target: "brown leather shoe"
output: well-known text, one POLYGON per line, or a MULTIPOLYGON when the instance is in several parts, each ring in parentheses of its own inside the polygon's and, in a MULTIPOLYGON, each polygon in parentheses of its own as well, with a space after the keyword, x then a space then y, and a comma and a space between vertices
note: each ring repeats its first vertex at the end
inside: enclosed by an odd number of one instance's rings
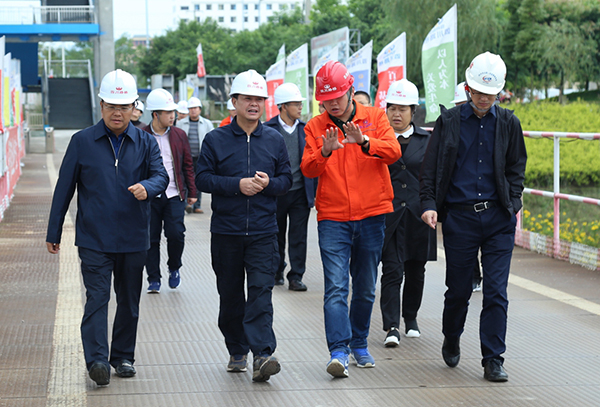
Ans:
POLYGON ((201 209, 199 208, 195 208, 197 209, 194 209, 194 213, 202 214, 205 212, 201 209))

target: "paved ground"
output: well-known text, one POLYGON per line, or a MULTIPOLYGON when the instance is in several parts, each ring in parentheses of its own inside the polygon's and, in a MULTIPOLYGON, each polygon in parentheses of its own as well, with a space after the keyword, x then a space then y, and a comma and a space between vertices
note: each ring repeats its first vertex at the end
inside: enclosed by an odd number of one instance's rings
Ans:
POLYGON ((209 255, 210 195, 203 196, 205 214, 186 216, 187 235, 181 288, 172 291, 165 286, 160 295, 142 295, 135 378, 121 379, 113 375, 109 388, 97 388, 86 376, 79 335, 83 298, 76 251, 73 245, 72 212, 66 223, 60 257, 47 254, 44 241, 52 188, 70 132, 56 132, 56 154, 44 155, 42 140, 32 140, 31 153, 23 160, 25 167, 10 207, 0 225, 0 406, 96 406, 117 405, 146 407, 157 406, 374 406, 600 406, 600 274, 516 248, 512 268, 506 362, 511 381, 496 385, 483 380, 478 343, 478 316, 481 306, 481 293, 474 293, 462 345, 463 356, 457 369, 447 368, 440 355, 444 268, 443 259, 428 264, 423 305, 418 318, 423 337, 416 339, 403 338, 398 349, 384 349, 379 306, 374 308, 369 346, 378 366, 372 370, 351 366, 349 379, 333 379, 324 371, 328 356, 324 334, 322 310, 323 281, 317 241, 315 215, 311 215, 308 270, 305 279, 310 291, 303 293, 290 292, 285 286, 274 288, 275 328, 282 371, 267 383, 252 383, 250 374, 229 374, 224 370, 228 355, 216 323, 218 300, 209 255))

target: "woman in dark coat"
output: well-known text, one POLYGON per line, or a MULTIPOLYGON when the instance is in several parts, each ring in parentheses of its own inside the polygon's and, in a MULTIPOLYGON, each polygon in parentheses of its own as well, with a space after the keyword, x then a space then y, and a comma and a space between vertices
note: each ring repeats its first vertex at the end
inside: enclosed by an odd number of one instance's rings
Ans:
POLYGON ((435 231, 426 225, 421 219, 421 211, 419 197, 419 172, 430 136, 428 132, 414 125, 412 121, 418 102, 418 90, 414 84, 404 79, 391 84, 386 97, 387 106, 386 110, 388 118, 402 149, 402 157, 389 167, 394 193, 394 212, 386 216, 386 227, 384 245, 382 254, 383 272, 381 279, 381 294, 380 303, 384 329, 387 333, 384 343, 387 347, 398 346, 400 339, 400 319, 401 309, 400 290, 404 278, 404 287, 402 293, 402 316, 404 320, 406 337, 420 337, 420 331, 416 318, 422 299, 424 283, 425 265, 428 260, 436 260, 437 249, 435 231))

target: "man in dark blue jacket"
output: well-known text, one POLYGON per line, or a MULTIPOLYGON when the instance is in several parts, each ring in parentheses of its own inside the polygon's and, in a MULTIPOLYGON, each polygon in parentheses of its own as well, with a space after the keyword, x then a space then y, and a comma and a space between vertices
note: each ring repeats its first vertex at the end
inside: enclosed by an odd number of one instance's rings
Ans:
POLYGON ((272 293, 275 275, 279 262, 277 239, 278 228, 276 219, 277 197, 286 193, 293 182, 287 150, 282 136, 276 131, 261 124, 260 120, 268 94, 265 79, 253 69, 236 75, 230 91, 237 114, 230 125, 218 128, 208 133, 202 145, 196 173, 196 185, 202 192, 212 193, 211 244, 212 265, 217 279, 217 288, 220 296, 219 327, 224 336, 230 359, 227 368, 228 372, 245 372, 247 368, 247 354, 251 350, 253 354, 253 381, 265 381, 281 370, 277 359, 272 355, 276 347, 276 339, 272 328, 273 318, 272 293), (245 296, 244 283, 247 279, 247 300, 245 296))
POLYGON ((420 172, 420 197, 423 221, 434 229, 438 219, 443 223, 443 233, 446 258, 446 287, 443 316, 443 335, 442 356, 448 367, 456 367, 460 359, 460 337, 463 333, 472 287, 473 270, 480 249, 482 254, 483 278, 483 306, 480 317, 480 341, 485 380, 504 383, 509 377, 503 367, 508 308, 507 287, 515 234, 516 214, 522 207, 521 199, 527 155, 520 123, 511 111, 494 105, 497 96, 505 85, 506 67, 500 56, 487 52, 476 56, 466 71, 466 88, 469 103, 447 110, 443 108, 433 131, 420 172))
POLYGON ((81 332, 85 358, 90 378, 100 385, 108 385, 110 381, 110 364, 114 367, 117 375, 121 377, 135 376, 134 357, 144 263, 149 245, 150 199, 164 191, 168 181, 156 140, 147 133, 133 126, 130 122, 134 102, 138 99, 135 79, 127 72, 116 70, 107 74, 102 81, 100 91, 102 121, 73 135, 62 162, 53 198, 46 239, 48 251, 53 254, 59 253, 63 225, 73 194, 77 188, 76 243, 78 247, 87 300, 81 325, 81 332), (114 275, 114 289, 118 300, 109 357, 107 331, 107 317, 111 286, 111 274, 114 275))
POLYGON ((288 251, 291 269, 287 275, 290 290, 297 291, 306 291, 307 287, 302 280, 306 267, 307 243, 307 230, 310 210, 314 205, 317 179, 303 176, 300 166, 305 145, 304 122, 300 121, 304 99, 298 87, 292 83, 285 83, 277 87, 274 93, 275 102, 281 113, 264 124, 276 130, 283 136, 289 156, 293 180, 292 186, 286 195, 278 197, 277 204, 278 241, 280 258, 279 268, 275 277, 275 285, 284 285, 283 273, 286 265, 285 260, 286 234, 288 230, 288 216, 289 218, 289 246, 288 251))

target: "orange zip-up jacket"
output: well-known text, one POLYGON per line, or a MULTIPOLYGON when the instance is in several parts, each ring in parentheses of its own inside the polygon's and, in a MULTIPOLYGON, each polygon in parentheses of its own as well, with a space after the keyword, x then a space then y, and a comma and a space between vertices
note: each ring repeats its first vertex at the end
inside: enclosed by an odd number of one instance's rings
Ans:
MULTIPOLYGON (((327 112, 313 118, 305 125, 306 143, 301 164, 302 173, 309 178, 319 177, 316 199, 317 217, 318 221, 329 220, 344 222, 355 221, 382 214, 393 212, 393 191, 388 166, 398 160, 402 155, 400 146, 390 125, 384 110, 374 107, 366 107, 356 102, 356 113, 352 121, 360 127, 363 134, 370 138, 370 147, 368 153, 363 152, 361 147, 354 143, 344 144, 344 148, 333 151, 329 157, 323 157, 321 150, 326 129, 336 127, 327 112)), ((339 133, 339 142, 345 138, 341 129, 339 133)))

